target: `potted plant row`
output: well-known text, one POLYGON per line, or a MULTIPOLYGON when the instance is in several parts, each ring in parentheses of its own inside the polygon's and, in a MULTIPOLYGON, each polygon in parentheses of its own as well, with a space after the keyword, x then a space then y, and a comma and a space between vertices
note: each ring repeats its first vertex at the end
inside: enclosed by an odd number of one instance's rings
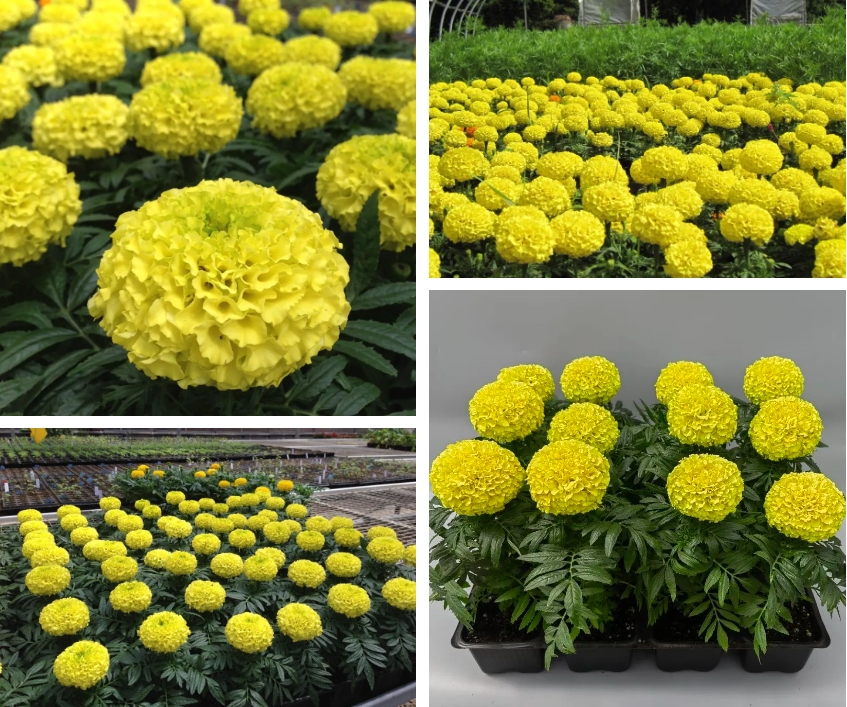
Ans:
POLYGON ((496 380, 477 391, 469 405, 470 420, 480 437, 451 444, 435 460, 431 469, 431 600, 443 603, 460 621, 451 644, 470 651, 484 673, 542 671, 560 654, 573 671, 628 669, 634 650, 652 650, 660 670, 712 670, 728 651, 739 655, 746 670, 795 672, 803 667, 814 649, 830 644, 816 601, 830 614, 845 603, 845 556, 836 534, 845 517, 845 496, 811 458, 821 444, 822 420, 814 406, 802 398, 804 375, 792 361, 777 357, 762 358, 746 368, 743 400, 721 390, 704 364, 684 361, 669 363, 656 378, 657 404, 640 403, 632 410, 613 400, 621 385, 617 366, 602 357, 585 357, 567 364, 560 381, 564 399, 556 399, 552 373, 534 363, 503 369, 496 380))

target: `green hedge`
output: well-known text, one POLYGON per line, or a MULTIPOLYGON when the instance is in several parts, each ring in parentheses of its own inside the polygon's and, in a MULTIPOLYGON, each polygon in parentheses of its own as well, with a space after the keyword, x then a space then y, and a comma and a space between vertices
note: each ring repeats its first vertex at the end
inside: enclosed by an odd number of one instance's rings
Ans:
POLYGON ((668 27, 652 20, 638 25, 595 27, 575 27, 565 31, 547 32, 515 30, 490 30, 470 37, 454 34, 430 45, 430 82, 496 77, 504 79, 531 76, 540 80, 548 80, 571 71, 602 77, 606 75, 642 79, 651 83, 665 83, 684 75, 697 76, 709 72, 738 76, 753 71, 763 72, 772 78, 788 77, 797 82, 845 80, 845 11, 832 8, 820 22, 805 27, 793 24, 748 26, 738 23, 706 23, 668 27))

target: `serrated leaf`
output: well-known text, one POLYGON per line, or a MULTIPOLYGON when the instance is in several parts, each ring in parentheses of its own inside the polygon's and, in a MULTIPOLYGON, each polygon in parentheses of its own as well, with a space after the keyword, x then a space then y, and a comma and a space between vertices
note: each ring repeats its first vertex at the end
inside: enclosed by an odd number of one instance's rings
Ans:
POLYGON ((77 334, 71 330, 56 328, 54 329, 40 330, 28 333, 25 339, 7 348, 0 353, 0 375, 8 372, 35 355, 59 343, 75 338, 77 334))
POLYGON ((380 251, 380 229, 378 209, 379 197, 379 192, 375 191, 367 200, 358 218, 353 243, 352 263, 350 269, 350 279, 345 291, 346 296, 351 305, 355 305, 356 298, 368 285, 376 273, 379 261, 380 251))
POLYGON ((355 320, 348 323, 343 333, 345 335, 406 356, 415 361, 416 347, 414 339, 407 334, 391 325, 380 322, 365 320, 355 320))
POLYGON ((361 293, 353 300, 352 309, 357 310, 373 309, 396 304, 407 303, 415 303, 415 283, 390 283, 371 288, 361 293))
POLYGON ((384 357, 375 350, 357 341, 351 341, 340 339, 333 347, 333 351, 340 353, 357 360, 374 369, 387 374, 391 376, 396 377, 398 373, 397 369, 384 357))
POLYGON ((303 378, 289 390, 286 396, 286 401, 291 402, 300 399, 309 399, 317 396, 330 385, 335 378, 343 371, 347 364, 347 359, 342 356, 331 356, 312 364, 303 378))
POLYGON ((361 383, 353 388, 338 404, 334 412, 335 415, 356 415, 365 407, 379 397, 380 393, 380 389, 376 386, 370 383, 361 383))

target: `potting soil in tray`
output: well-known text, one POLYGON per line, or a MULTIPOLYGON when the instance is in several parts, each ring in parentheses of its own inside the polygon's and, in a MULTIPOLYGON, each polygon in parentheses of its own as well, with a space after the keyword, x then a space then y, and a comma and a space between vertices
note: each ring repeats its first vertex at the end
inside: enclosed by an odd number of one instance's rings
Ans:
POLYGON ((620 602, 611 621, 605 624, 603 630, 593 630, 589 634, 582 633, 576 638, 577 643, 624 643, 632 641, 636 636, 636 620, 637 608, 636 603, 632 598, 620 602))
POLYGON ((698 635, 698 631, 703 622, 704 616, 686 617, 672 605, 667 612, 659 618, 653 628, 653 638, 660 642, 689 642, 702 643, 702 638, 698 635))
POLYGON ((533 640, 538 633, 530 634, 510 622, 510 614, 502 612, 496 603, 481 603, 478 607, 473 634, 463 629, 462 638, 465 642, 473 644, 504 643, 521 643, 533 640))
POLYGON ((813 610, 808 602, 799 602, 794 606, 789 608, 792 619, 791 623, 784 621, 782 623, 788 631, 788 636, 775 630, 766 629, 766 637, 769 645, 773 643, 786 643, 797 644, 817 642, 822 638, 821 633, 813 614, 813 610))

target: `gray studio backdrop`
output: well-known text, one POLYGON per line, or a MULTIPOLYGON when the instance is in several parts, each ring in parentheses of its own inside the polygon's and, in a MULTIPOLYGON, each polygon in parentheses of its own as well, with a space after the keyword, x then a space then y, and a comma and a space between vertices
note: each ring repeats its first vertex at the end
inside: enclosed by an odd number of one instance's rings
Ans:
MULTIPOLYGON (((656 402, 653 386, 660 369, 673 360, 694 360, 706 364, 720 388, 742 398, 745 367, 762 356, 777 355, 793 359, 805 373, 804 397, 818 407, 824 422, 823 441, 830 447, 816 451, 815 459, 841 489, 845 488, 845 292, 726 292, 571 292, 435 291, 430 293, 430 461, 450 442, 476 436, 467 418, 467 403, 478 388, 495 379, 500 368, 521 363, 537 363, 550 368, 557 382, 566 363, 579 356, 600 355, 614 361, 620 371, 622 386, 617 398, 628 404, 634 401, 656 402)), ((806 705, 841 707, 845 704, 845 619, 822 614, 833 642, 829 649, 814 652, 805 669, 794 675, 777 673, 751 674, 744 672, 737 661, 725 658, 715 672, 662 673, 644 656, 637 656, 629 672, 573 674, 561 663, 548 674, 484 676, 466 651, 453 650, 448 643, 457 621, 439 605, 430 605, 430 704, 434 707, 489 705, 508 707, 531 700, 536 705, 590 704, 594 707, 651 707, 683 699, 688 707, 774 707, 806 705)))

